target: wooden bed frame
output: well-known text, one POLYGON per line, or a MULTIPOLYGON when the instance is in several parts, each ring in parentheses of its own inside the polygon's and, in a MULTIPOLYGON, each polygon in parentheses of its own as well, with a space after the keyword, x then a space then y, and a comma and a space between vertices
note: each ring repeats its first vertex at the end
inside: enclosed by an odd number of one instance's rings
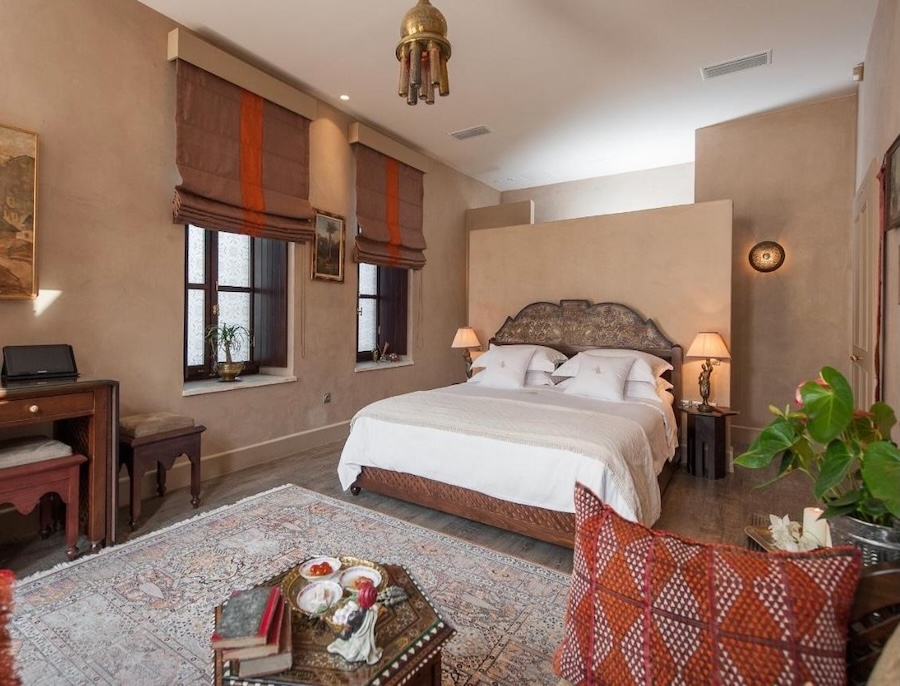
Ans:
MULTIPOLYGON (((674 387, 676 418, 682 383, 682 348, 668 339, 650 319, 646 319, 629 307, 618 303, 601 303, 592 305, 586 300, 564 300, 559 303, 540 302, 527 305, 514 317, 509 317, 491 340, 496 345, 519 344, 539 344, 554 348, 570 356, 590 348, 621 348, 645 351, 669 361, 674 369, 667 375, 674 387)), ((467 489, 404 473, 364 466, 350 489, 355 496, 364 488, 372 491, 570 548, 574 546, 575 523, 574 514, 508 502, 467 489)), ((664 493, 672 473, 674 463, 670 460, 659 476, 660 490, 664 493)))

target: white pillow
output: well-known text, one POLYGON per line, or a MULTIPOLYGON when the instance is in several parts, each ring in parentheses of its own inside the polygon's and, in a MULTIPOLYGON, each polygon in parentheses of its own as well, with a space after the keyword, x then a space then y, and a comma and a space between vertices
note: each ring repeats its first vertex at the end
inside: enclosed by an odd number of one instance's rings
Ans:
POLYGON ((497 346, 492 343, 488 351, 473 360, 473 368, 487 368, 494 364, 495 357, 493 353, 498 350, 521 349, 528 349, 534 352, 529 364, 528 371, 538 371, 553 372, 559 363, 566 361, 567 357, 562 353, 546 346, 527 344, 518 344, 497 346))
POLYGON ((519 389, 524 387, 525 375, 534 352, 531 348, 518 348, 510 346, 502 346, 489 351, 495 355, 490 364, 476 376, 482 377, 478 384, 488 387, 512 389, 519 389))
POLYGON ((644 381, 633 381, 627 380, 625 384, 624 395, 626 399, 643 399, 658 400, 664 397, 663 393, 668 391, 672 387, 671 383, 664 379, 659 379, 655 385, 644 381))
POLYGON ((673 369, 672 365, 665 360, 645 352, 625 349, 603 348, 605 349, 593 349, 579 353, 555 370, 554 377, 569 377, 576 376, 581 362, 586 357, 629 358, 634 361, 627 380, 631 381, 642 381, 654 384, 657 378, 667 371, 673 369))
POLYGON ((586 396, 604 400, 617 401, 623 401, 625 383, 634 360, 626 357, 616 358, 595 357, 595 358, 583 360, 577 373, 570 384, 563 391, 568 394, 586 396))
MULTIPOLYGON (((554 384, 551 372, 537 371, 526 371, 524 378, 524 387, 553 386, 554 384)), ((473 384, 481 384, 484 373, 483 371, 473 375, 467 382, 473 384)))

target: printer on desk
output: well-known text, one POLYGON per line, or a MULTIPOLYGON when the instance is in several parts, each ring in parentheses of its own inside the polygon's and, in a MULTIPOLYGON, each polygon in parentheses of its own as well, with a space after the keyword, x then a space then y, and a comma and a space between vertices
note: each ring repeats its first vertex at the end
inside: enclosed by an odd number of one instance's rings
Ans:
POLYGON ((3 361, 0 373, 3 382, 28 382, 46 380, 74 380, 79 376, 72 346, 67 344, 50 344, 44 345, 3 346, 3 361))

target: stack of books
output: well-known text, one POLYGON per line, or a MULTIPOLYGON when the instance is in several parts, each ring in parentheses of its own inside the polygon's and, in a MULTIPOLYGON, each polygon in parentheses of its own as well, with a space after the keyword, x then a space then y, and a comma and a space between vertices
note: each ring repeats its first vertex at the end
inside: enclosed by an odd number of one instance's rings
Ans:
POLYGON ((282 596, 280 587, 261 586, 247 590, 235 592, 224 605, 211 640, 213 649, 221 652, 222 661, 231 661, 231 671, 239 677, 251 677, 276 673, 290 669, 292 664, 291 609, 282 596))

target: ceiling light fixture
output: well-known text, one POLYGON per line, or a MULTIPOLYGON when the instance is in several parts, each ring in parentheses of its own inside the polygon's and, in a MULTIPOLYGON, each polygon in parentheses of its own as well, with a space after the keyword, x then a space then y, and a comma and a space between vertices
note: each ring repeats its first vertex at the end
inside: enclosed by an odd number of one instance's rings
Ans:
POLYGON ((338 97, 343 101, 348 101, 350 100, 350 96, 346 94, 342 94, 338 97))
POLYGON ((434 104, 435 88, 441 96, 449 95, 449 81, 447 63, 451 55, 451 47, 447 37, 447 23, 441 12, 432 6, 428 0, 418 0, 417 5, 408 11, 401 22, 401 39, 396 48, 396 56, 400 63, 399 95, 406 98, 409 105, 416 105, 420 97, 428 104, 434 104))

